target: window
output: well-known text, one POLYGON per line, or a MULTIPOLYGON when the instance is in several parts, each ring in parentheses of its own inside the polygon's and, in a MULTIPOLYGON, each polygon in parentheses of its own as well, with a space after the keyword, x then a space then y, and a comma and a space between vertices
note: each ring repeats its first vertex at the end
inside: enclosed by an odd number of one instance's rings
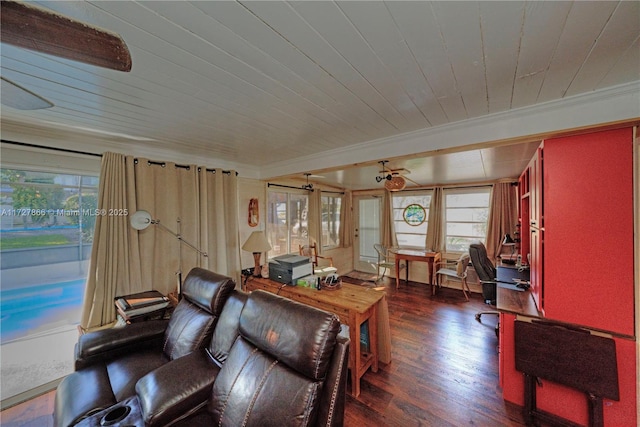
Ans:
POLYGON ((329 195, 324 195, 321 197, 322 205, 322 246, 326 248, 339 246, 340 214, 342 198, 341 196, 329 195))
POLYGON ((267 206, 268 211, 267 224, 267 237, 272 247, 271 256, 276 256, 298 252, 299 245, 307 244, 308 240, 308 224, 307 220, 308 208, 308 198, 307 194, 273 191, 269 191, 267 206))
POLYGON ((446 226, 445 230, 446 252, 462 252, 467 251, 470 244, 480 241, 484 241, 486 237, 490 198, 491 191, 490 187, 482 187, 471 189, 452 189, 444 190, 444 194, 445 222, 446 226))
POLYGON ((392 196, 393 208, 393 215, 394 227, 398 244, 399 246, 420 249, 426 249, 426 237, 428 226, 428 217, 432 194, 431 190, 401 194, 395 194, 392 196))
POLYGON ((0 295, 0 310, 2 314, 1 331, 3 400, 59 378, 73 371, 72 350, 77 338, 77 326, 79 322, 91 249, 97 204, 98 176, 91 176, 1 168, 0 173, 0 248, 2 264, 2 291, 0 295), (44 358, 39 348, 52 348, 44 358))

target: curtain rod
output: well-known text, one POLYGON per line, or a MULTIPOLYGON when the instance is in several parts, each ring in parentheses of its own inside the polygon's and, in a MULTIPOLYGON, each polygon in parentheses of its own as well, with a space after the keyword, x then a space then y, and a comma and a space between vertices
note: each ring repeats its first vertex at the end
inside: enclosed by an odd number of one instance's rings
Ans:
MULTIPOLYGON (((155 165, 163 167, 166 167, 166 162, 159 161, 155 161, 147 160, 147 164, 150 165, 155 165)), ((185 169, 190 171, 191 165, 185 165, 175 164, 174 166, 177 168, 185 169)), ((222 170, 222 173, 230 175, 233 171, 227 170, 222 170)), ((206 168, 205 171, 215 173, 217 169, 214 169, 206 168)), ((134 164, 138 164, 139 160, 138 158, 134 158, 134 164)), ((198 166, 198 171, 202 170, 202 168, 198 166)), ((236 171, 235 173, 237 177, 238 176, 238 172, 236 171)))
POLYGON ((35 144, 27 143, 12 141, 1 139, 0 142, 8 144, 41 149, 70 153, 98 157, 102 157, 102 154, 86 152, 75 150, 61 148, 55 147, 48 147, 35 144))
MULTIPOLYGON (((444 186, 440 187, 444 190, 451 189, 467 189, 487 187, 491 187, 495 184, 480 184, 476 185, 456 186, 444 186)), ((420 188, 410 188, 394 192, 397 193, 413 191, 427 191, 435 189, 437 187, 422 187, 420 188)), ((517 186, 518 182, 515 181, 510 183, 511 186, 517 186)))
MULTIPOLYGON (((40 145, 35 144, 12 141, 3 139, 0 139, 0 142, 7 144, 40 149, 84 155, 103 158, 102 154, 81 151, 61 148, 55 147, 48 147, 40 145)), ((148 164, 152 165, 159 165, 163 167, 166 166, 166 162, 148 161, 148 164)), ((182 165, 176 164, 175 166, 179 168, 190 169, 190 165, 182 165)), ((206 171, 211 172, 215 172, 215 169, 211 169, 207 168, 206 171)), ((227 171, 223 170, 222 173, 229 174, 233 171, 227 171)), ((137 163, 138 159, 136 158, 133 160, 137 163)), ((236 170, 236 176, 239 174, 236 170)))
POLYGON ((297 187, 285 185, 278 184, 272 183, 268 183, 268 187, 273 187, 271 186, 286 188, 296 189, 300 190, 304 190, 312 192, 315 190, 301 187, 297 187))

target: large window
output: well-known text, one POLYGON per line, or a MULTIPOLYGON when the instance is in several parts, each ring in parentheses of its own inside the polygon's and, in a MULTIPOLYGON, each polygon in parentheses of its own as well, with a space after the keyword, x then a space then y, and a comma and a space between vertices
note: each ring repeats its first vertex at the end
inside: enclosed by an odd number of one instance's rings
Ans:
MULTIPOLYGON (((291 253, 297 253, 300 245, 308 244, 309 240, 308 219, 308 209, 309 197, 305 192, 268 191, 268 212, 267 235, 272 246, 271 257, 291 253)), ((339 245, 340 210, 342 199, 340 195, 323 195, 321 199, 322 207, 322 241, 320 242, 323 247, 334 247, 339 245)))
POLYGON ((340 213, 342 197, 337 195, 324 195, 321 197, 322 203, 322 246, 325 248, 339 246, 340 242, 339 238, 340 222, 340 213))
POLYGON ((426 237, 428 226, 428 217, 432 194, 431 190, 417 192, 397 193, 392 196, 394 229, 396 234, 397 241, 399 246, 420 249, 426 249, 426 237))
POLYGON ((308 240, 308 198, 307 194, 273 191, 269 191, 267 207, 268 211, 267 226, 267 236, 272 247, 271 256, 275 256, 298 252, 299 245, 307 244, 308 240))
POLYGON ((64 376, 73 371, 72 349, 77 337, 77 326, 79 322, 93 235, 97 204, 98 177, 2 168, 0 172, 0 244, 2 279, 0 296, 2 365, 2 400, 64 376), (50 349, 43 354, 42 348, 50 349))
POLYGON ((480 241, 484 241, 486 238, 490 198, 491 191, 490 187, 479 187, 481 188, 453 189, 448 189, 444 191, 445 219, 446 229, 445 227, 446 252, 462 252, 467 251, 470 244, 480 241))

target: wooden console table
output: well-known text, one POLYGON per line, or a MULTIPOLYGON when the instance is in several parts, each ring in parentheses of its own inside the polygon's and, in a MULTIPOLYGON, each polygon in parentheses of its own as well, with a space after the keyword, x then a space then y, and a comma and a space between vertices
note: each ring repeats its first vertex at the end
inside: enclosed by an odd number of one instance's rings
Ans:
POLYGON ((246 282, 246 292, 260 289, 283 296, 302 303, 336 314, 342 323, 348 325, 350 337, 349 367, 351 371, 352 395, 356 397, 360 394, 360 379, 370 367, 373 372, 377 372, 379 359, 378 342, 379 336, 388 337, 388 330, 380 334, 378 330, 378 306, 381 301, 385 301, 386 293, 368 288, 343 282, 341 289, 335 290, 317 290, 303 287, 286 285, 268 279, 251 276, 246 282), (360 338, 360 326, 368 320, 369 330, 369 353, 363 353, 360 338))
POLYGON ((415 261, 426 262, 428 265, 429 275, 427 283, 431 285, 435 283, 435 277, 434 264, 440 260, 441 256, 440 252, 425 251, 421 250, 399 249, 392 249, 391 251, 395 256, 396 284, 397 289, 399 285, 400 260, 406 260, 406 265, 405 282, 408 282, 409 272, 409 261, 415 261))

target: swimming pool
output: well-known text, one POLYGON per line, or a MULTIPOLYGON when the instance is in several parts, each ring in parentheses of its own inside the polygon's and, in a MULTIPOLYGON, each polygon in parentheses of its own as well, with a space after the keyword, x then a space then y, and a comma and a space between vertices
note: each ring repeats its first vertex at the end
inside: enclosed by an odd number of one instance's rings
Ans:
POLYGON ((47 284, 35 285, 0 291, 0 345, 19 339, 35 333, 41 333, 65 325, 74 325, 79 323, 86 279, 74 280, 47 284))

